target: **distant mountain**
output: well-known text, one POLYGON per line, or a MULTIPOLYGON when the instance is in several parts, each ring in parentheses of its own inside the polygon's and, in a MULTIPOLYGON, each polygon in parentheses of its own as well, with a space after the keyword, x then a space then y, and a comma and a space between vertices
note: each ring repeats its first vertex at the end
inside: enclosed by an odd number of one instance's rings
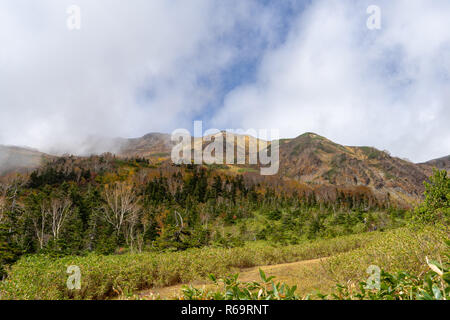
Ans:
POLYGON ((117 153, 118 155, 130 157, 143 157, 160 156, 165 157, 170 156, 171 151, 174 144, 171 140, 171 135, 167 134, 159 133, 150 133, 140 138, 128 139, 122 139, 120 148, 117 153))
MULTIPOLYGON (((154 157, 167 158, 171 156, 171 152, 176 143, 171 140, 171 135, 159 133, 150 133, 140 138, 130 139, 122 139, 120 143, 120 147, 117 153, 120 156, 129 157, 133 156, 142 157, 154 157)), ((221 134, 224 140, 224 157, 226 154, 226 150, 230 150, 230 141, 227 141, 225 132, 220 132, 220 133, 203 137, 203 140, 195 138, 192 138, 192 145, 191 152, 196 148, 200 148, 200 143, 202 150, 216 138, 221 134)), ((256 147, 261 139, 246 135, 240 135, 236 134, 235 145, 235 152, 245 150, 246 146, 256 147)), ((253 148, 248 149, 253 151, 253 148)))
POLYGON ((424 164, 433 167, 434 167, 441 170, 446 169, 444 170, 450 171, 450 155, 445 157, 444 157, 428 161, 422 164, 424 164))
MULTIPOLYGON (((313 133, 306 133, 294 139, 279 139, 280 151, 280 167, 278 176, 286 179, 291 179, 312 185, 331 185, 343 187, 365 186, 371 189, 377 194, 389 194, 393 199, 404 202, 420 198, 424 190, 423 182, 431 174, 432 170, 429 164, 419 165, 392 156, 385 152, 372 147, 343 146, 331 141, 326 138, 313 133)), ((168 134, 151 133, 141 138, 128 140, 121 149, 120 156, 141 156, 146 157, 157 156, 169 159, 173 145, 168 134)), ((253 137, 245 136, 246 143, 257 144, 260 140, 253 137)), ((197 140, 193 144, 203 143, 203 148, 210 143, 197 140)), ((236 146, 238 150, 246 147, 241 143, 236 146)), ((225 145, 231 143, 225 139, 225 145)))
MULTIPOLYGON (((417 200, 422 196, 424 189, 423 183, 432 173, 432 167, 450 170, 450 156, 420 164, 416 164, 392 156, 387 152, 378 150, 372 147, 343 146, 333 142, 326 138, 313 133, 306 133, 294 139, 279 139, 280 151, 280 166, 277 178, 295 181, 313 186, 348 187, 363 187, 371 189, 374 193, 384 197, 388 195, 395 201, 406 203, 417 200)), ((121 157, 140 157, 151 158, 170 163, 171 152, 174 145, 169 134, 157 133, 150 133, 140 138, 128 139, 98 140, 92 150, 104 149, 121 157)), ((38 167, 44 159, 52 157, 38 151, 25 148, 0 146, 0 174, 14 170, 21 171, 38 167)), ((263 141, 250 136, 240 136, 235 150, 245 150, 247 144, 255 146, 263 141)), ((232 171, 256 176, 257 166, 241 165, 232 171), (241 167, 249 167, 250 171, 241 167)), ((203 148, 210 143, 197 139, 193 139, 194 146, 201 143, 203 148)), ((231 143, 222 131, 226 147, 231 143)), ((245 156, 249 156, 248 146, 245 156)), ((224 157, 227 149, 224 146, 224 157)))
POLYGON ((21 147, 11 146, 6 146, 0 145, 0 174, 3 174, 15 171, 19 172, 23 172, 35 169, 41 165, 45 159, 53 158, 51 156, 33 149, 21 147))
POLYGON ((365 186, 370 188, 376 193, 388 194, 400 201, 408 201, 419 198, 424 191, 423 182, 431 173, 431 169, 425 166, 419 166, 413 163, 391 156, 386 152, 378 150, 372 147, 359 147, 339 145, 325 138, 313 133, 306 133, 294 139, 280 140, 280 175, 311 184, 329 184, 337 186, 365 186))

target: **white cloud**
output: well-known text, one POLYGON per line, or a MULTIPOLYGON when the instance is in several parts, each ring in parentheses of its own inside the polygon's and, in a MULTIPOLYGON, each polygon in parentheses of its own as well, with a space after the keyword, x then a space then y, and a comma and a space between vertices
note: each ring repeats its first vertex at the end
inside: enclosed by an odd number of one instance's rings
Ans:
POLYGON ((450 99, 450 54, 450 3, 446 1, 376 1, 382 11, 382 30, 372 32, 366 28, 366 9, 369 3, 349 1, 317 1, 299 17, 285 44, 279 48, 267 52, 259 70, 257 81, 253 84, 238 88, 228 94, 224 107, 215 115, 214 124, 218 126, 253 127, 260 128, 271 127, 280 128, 282 136, 296 136, 306 131, 316 132, 340 143, 352 145, 370 145, 389 150, 396 156, 407 157, 415 161, 423 161, 450 153, 450 99))
POLYGON ((292 137, 307 131, 316 132, 340 143, 354 145, 370 145, 389 150, 395 155, 421 161, 450 153, 450 89, 450 27, 450 3, 446 1, 349 1, 315 1, 297 18, 289 29, 286 41, 280 44, 280 30, 285 22, 276 5, 263 6, 258 0, 244 1, 176 0, 172 1, 72 0, 9 0, 0 2, 0 143, 26 145, 41 149, 77 152, 85 150, 85 138, 93 135, 135 137, 155 130, 169 132, 178 127, 190 128, 193 115, 204 115, 203 121, 213 114, 207 125, 222 128, 279 128, 282 135, 292 137), (221 104, 223 74, 239 62, 261 57, 254 83, 246 81, 226 95, 225 103, 221 104), (369 4, 378 4, 382 11, 382 30, 372 32, 366 28, 366 9, 369 4), (69 31, 66 26, 66 8, 74 3, 81 7, 82 27, 80 31, 69 31))
MULTIPOLYGON (((55 150, 76 152, 82 149, 87 135, 136 136, 152 131, 170 131, 175 127, 189 125, 190 114, 202 111, 208 103, 216 98, 218 85, 203 85, 198 82, 203 77, 212 77, 246 54, 247 47, 237 48, 232 44, 233 32, 242 28, 260 31, 270 41, 270 11, 262 10, 256 2, 195 0, 189 1, 100 0, 92 1, 13 0, 0 2, 0 143, 27 145, 46 150, 55 150), (67 15, 66 10, 72 3, 81 7, 81 31, 69 31, 66 26, 67 15), (263 13, 255 18, 254 11, 263 13)), ((256 39, 248 45, 259 46, 256 39)))

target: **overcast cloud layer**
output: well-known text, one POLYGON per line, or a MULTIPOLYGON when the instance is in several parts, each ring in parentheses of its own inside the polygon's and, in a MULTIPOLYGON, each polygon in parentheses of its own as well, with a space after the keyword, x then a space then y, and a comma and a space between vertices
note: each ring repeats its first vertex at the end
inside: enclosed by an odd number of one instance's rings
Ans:
POLYGON ((269 4, 264 1, 220 1, 198 0, 183 1, 99 0, 94 1, 8 0, 0 2, 0 144, 26 145, 48 151, 83 153, 86 149, 85 139, 90 136, 133 137, 156 131, 169 132, 180 127, 191 129, 193 119, 203 119, 205 127, 232 128, 279 128, 283 137, 294 137, 306 131, 312 131, 346 145, 371 145, 417 162, 450 154, 450 1, 317 1, 305 6, 306 1, 286 1, 281 5, 269 4), (82 11, 82 30, 70 32, 66 26, 66 8, 72 4, 78 4, 82 11), (382 30, 368 30, 366 8, 370 4, 378 4, 382 11, 382 30))

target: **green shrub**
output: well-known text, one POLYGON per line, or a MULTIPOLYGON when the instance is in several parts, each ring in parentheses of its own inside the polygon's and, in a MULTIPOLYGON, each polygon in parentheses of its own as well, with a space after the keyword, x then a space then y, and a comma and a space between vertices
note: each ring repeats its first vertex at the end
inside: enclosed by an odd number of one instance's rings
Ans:
POLYGON ((448 226, 450 219, 450 179, 447 175, 447 171, 433 170, 433 176, 430 177, 429 182, 424 182, 425 188, 425 200, 416 208, 415 217, 417 221, 430 224, 443 223, 448 226))
POLYGON ((429 270, 421 276, 418 276, 407 272, 401 271, 395 274, 391 274, 383 270, 380 273, 379 283, 377 287, 369 285, 368 281, 360 281, 357 288, 351 285, 344 286, 342 285, 336 285, 336 293, 329 295, 318 294, 317 296, 323 299, 334 299, 341 300, 345 299, 386 300, 448 300, 450 297, 450 266, 449 261, 450 241, 446 241, 447 247, 447 251, 445 254, 445 262, 426 259, 429 270))
POLYGON ((327 271, 328 275, 336 282, 341 283, 345 283, 363 278, 366 274, 366 269, 371 265, 375 265, 386 271, 395 273, 402 271, 415 274, 419 274, 424 271, 424 262, 427 257, 437 259, 445 250, 445 239, 448 239, 448 230, 431 226, 426 226, 419 229, 409 228, 403 228, 381 233, 366 245, 351 251, 337 254, 323 262, 324 267, 327 271))
POLYGON ((295 293, 297 287, 295 286, 289 287, 288 285, 281 283, 276 283, 273 281, 275 277, 266 277, 265 273, 259 268, 261 282, 240 282, 238 279, 239 274, 237 274, 218 280, 212 275, 209 277, 218 288, 222 284, 223 288, 215 291, 210 291, 206 289, 199 289, 192 286, 185 286, 182 291, 183 293, 182 300, 298 300, 299 298, 295 293))
MULTIPOLYGON (((357 287, 350 284, 346 286, 337 284, 336 292, 330 295, 320 293, 306 295, 304 299, 318 298, 322 299, 351 300, 357 299, 362 300, 447 300, 450 296, 450 271, 449 256, 450 241, 446 241, 445 263, 426 259, 428 271, 419 276, 402 271, 393 274, 380 270, 378 286, 374 286, 372 281, 360 281, 357 287)), ((190 286, 183 286, 181 299, 186 300, 297 300, 301 298, 296 294, 296 286, 289 287, 285 284, 273 282, 274 277, 266 277, 265 273, 260 269, 261 282, 240 282, 237 274, 218 280, 211 274, 210 278, 219 289, 213 290, 201 289, 190 286)))

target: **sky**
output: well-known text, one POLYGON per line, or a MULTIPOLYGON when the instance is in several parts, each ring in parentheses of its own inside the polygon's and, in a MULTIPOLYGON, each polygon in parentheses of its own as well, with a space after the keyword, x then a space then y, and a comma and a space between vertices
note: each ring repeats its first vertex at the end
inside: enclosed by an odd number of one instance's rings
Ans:
POLYGON ((2 0, 0 4, 0 144, 28 146, 47 152, 82 154, 95 137, 138 137, 150 132, 171 132, 178 128, 193 129, 193 120, 202 120, 204 129, 279 129, 281 137, 292 138, 306 132, 314 132, 341 144, 370 146, 389 151, 392 155, 420 162, 450 154, 450 2, 446 0, 327 1, 209 0, 129 0, 2 0), (69 5, 80 7, 81 29, 70 30, 67 26, 69 5), (380 7, 381 29, 371 29, 367 26, 369 4, 380 7))

